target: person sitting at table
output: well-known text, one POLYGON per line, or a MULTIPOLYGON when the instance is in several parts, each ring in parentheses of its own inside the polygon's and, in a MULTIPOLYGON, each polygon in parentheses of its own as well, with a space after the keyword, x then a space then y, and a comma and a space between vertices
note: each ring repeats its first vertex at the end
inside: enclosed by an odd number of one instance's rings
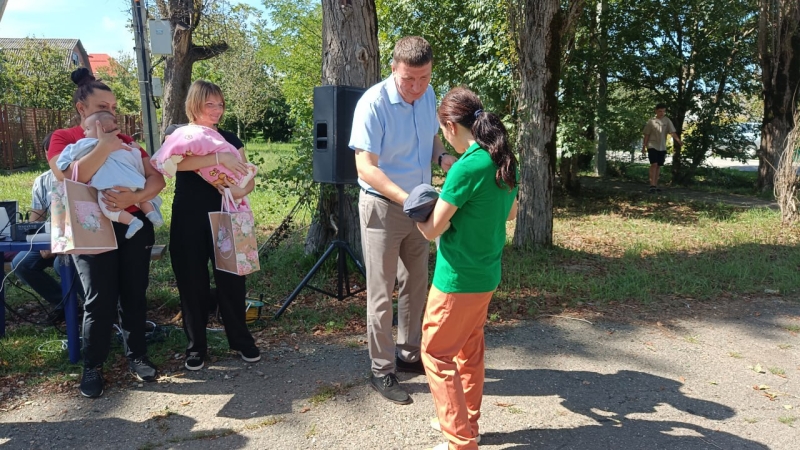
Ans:
MULTIPOLYGON (((62 260, 48 250, 39 251, 24 251, 16 254, 11 263, 12 270, 19 280, 27 285, 54 308, 49 312, 48 321, 52 324, 64 322, 64 300, 60 283, 53 278, 45 269, 52 268, 59 274, 62 260)), ((28 215, 29 222, 44 222, 48 220, 50 205, 50 193, 56 182, 52 170, 47 170, 34 180, 31 193, 32 197, 31 208, 28 215)), ((75 283, 79 297, 83 297, 82 288, 79 283, 75 283)), ((52 134, 45 138, 43 145, 46 151, 52 134)), ((38 233, 44 233, 43 229, 38 233)))

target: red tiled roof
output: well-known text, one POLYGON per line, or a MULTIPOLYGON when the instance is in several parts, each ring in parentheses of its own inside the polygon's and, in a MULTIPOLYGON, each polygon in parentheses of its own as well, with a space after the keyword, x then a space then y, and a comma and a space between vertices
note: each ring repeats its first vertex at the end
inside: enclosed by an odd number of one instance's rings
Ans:
POLYGON ((91 68, 94 75, 97 76, 100 68, 106 68, 105 72, 110 75, 114 75, 113 65, 112 64, 113 58, 107 54, 102 54, 94 53, 88 55, 91 68))

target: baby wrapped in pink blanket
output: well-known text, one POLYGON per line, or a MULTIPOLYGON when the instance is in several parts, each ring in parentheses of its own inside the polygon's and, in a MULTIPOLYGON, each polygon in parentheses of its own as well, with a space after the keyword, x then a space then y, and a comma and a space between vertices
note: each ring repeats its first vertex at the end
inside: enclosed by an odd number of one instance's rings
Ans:
MULTIPOLYGON (((187 156, 201 156, 220 153, 231 153, 241 160, 241 155, 238 149, 229 143, 215 130, 208 127, 191 124, 176 129, 166 140, 159 150, 152 157, 150 162, 156 170, 168 177, 174 177, 178 169, 178 164, 187 156)), ((195 171, 209 183, 217 187, 225 187, 225 183, 236 185, 243 188, 254 178, 257 172, 257 166, 247 162, 248 173, 244 175, 230 170, 222 164, 204 167, 195 171)), ((246 201, 241 203, 247 205, 246 201)))

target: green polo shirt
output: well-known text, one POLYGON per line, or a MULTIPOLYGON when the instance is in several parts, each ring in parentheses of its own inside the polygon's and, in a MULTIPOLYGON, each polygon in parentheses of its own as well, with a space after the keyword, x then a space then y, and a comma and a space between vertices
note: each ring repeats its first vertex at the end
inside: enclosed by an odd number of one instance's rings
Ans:
POLYGON ((434 287, 445 293, 476 293, 494 291, 500 283, 502 251, 506 242, 506 221, 517 193, 516 187, 512 190, 499 188, 495 182, 497 168, 489 154, 476 143, 469 147, 448 173, 439 199, 459 208, 451 219, 451 227, 441 235, 433 280, 434 287))

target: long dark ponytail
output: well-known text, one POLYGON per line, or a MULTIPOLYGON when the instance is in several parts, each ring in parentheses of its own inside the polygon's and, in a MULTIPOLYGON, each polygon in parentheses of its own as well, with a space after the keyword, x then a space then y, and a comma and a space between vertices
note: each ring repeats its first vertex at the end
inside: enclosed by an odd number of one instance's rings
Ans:
POLYGON ((507 129, 497 115, 483 110, 482 103, 476 94, 464 86, 451 89, 444 97, 438 110, 438 116, 440 123, 450 122, 459 124, 470 130, 477 143, 490 154, 492 161, 496 164, 497 168, 495 179, 497 186, 501 188, 512 189, 516 186, 517 180, 516 172, 518 163, 516 158, 509 146, 507 129))

